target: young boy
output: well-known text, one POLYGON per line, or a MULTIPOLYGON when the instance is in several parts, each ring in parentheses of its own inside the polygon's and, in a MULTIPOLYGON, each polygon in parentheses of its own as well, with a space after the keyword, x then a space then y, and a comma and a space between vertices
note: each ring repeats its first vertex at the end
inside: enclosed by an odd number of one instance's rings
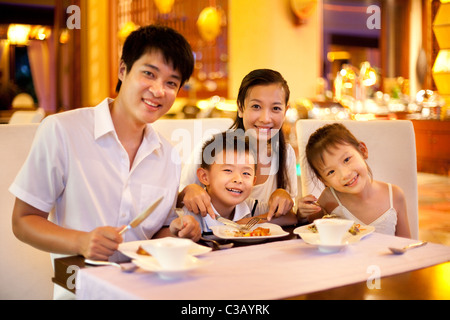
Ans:
MULTIPOLYGON (((124 44, 118 75, 117 98, 113 100, 108 98, 95 107, 76 109, 47 117, 39 127, 29 157, 10 188, 16 199, 13 215, 13 230, 17 238, 39 249, 54 253, 70 255, 82 255, 87 258, 101 260, 120 260, 116 250, 120 242, 146 239, 170 235, 169 229, 165 227, 175 219, 173 210, 178 191, 181 166, 171 161, 172 147, 154 131, 151 125, 171 108, 180 89, 192 74, 194 63, 191 47, 182 35, 167 27, 147 26, 132 32, 124 44), (137 227, 120 235, 119 231, 162 195, 163 200, 152 214, 137 227)), ((201 229, 194 218, 183 220, 185 225, 178 229, 177 235, 198 241, 201 229)))
MULTIPOLYGON (((219 215, 230 220, 237 221, 250 216, 250 210, 245 202, 246 198, 250 195, 256 178, 255 174, 257 160, 256 153, 253 147, 254 144, 249 141, 249 137, 245 137, 243 132, 237 131, 227 131, 222 133, 217 134, 211 139, 205 143, 202 149, 202 163, 197 172, 197 176, 199 180, 205 187, 207 192, 211 198, 211 202, 215 215, 219 215)), ((183 207, 184 212, 189 215, 194 216, 201 225, 203 233, 211 233, 210 226, 223 224, 207 215, 205 217, 191 212, 185 207, 183 207)))

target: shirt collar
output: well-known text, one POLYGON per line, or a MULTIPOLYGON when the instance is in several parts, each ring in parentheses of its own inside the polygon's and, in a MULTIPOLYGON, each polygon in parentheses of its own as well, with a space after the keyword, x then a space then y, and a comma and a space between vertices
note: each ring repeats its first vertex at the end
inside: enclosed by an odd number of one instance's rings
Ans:
MULTIPOLYGON (((105 135, 111 132, 115 132, 115 128, 112 119, 110 109, 110 104, 115 100, 110 98, 105 98, 100 104, 95 107, 95 114, 94 137, 96 140, 105 135)), ((162 143, 160 137, 150 124, 147 124, 144 134, 143 143, 149 147, 151 151, 159 149, 162 143)))
POLYGON ((105 98, 100 104, 95 107, 94 112, 94 137, 96 140, 110 132, 115 132, 115 129, 112 120, 109 106, 114 100, 110 98, 105 98))

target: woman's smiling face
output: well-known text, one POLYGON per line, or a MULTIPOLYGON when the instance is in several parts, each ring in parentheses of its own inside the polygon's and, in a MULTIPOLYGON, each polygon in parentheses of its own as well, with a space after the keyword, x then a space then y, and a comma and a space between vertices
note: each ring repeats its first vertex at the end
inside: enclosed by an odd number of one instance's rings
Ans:
POLYGON ((244 103, 243 110, 239 110, 238 114, 243 120, 244 127, 246 131, 254 133, 258 140, 262 139, 267 140, 271 138, 280 130, 285 118, 285 116, 287 109, 285 93, 283 87, 279 84, 270 84, 266 85, 257 85, 249 89, 244 103))

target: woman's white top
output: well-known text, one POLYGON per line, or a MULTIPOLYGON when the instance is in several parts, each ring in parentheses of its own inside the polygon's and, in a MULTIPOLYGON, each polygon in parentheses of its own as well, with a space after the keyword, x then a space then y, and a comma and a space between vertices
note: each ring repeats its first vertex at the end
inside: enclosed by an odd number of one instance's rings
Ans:
MULTIPOLYGON (((251 195, 247 198, 245 202, 252 211, 257 201, 257 203, 254 215, 259 215, 267 213, 269 208, 268 202, 271 195, 277 188, 277 183, 276 174, 278 171, 278 157, 272 157, 270 171, 268 179, 264 183, 254 186, 251 195)), ((180 191, 190 184, 196 184, 203 186, 201 182, 199 181, 196 173, 201 163, 201 154, 202 144, 198 144, 194 149, 190 157, 188 162, 184 164, 181 175, 180 187, 180 191)), ((294 150, 290 144, 286 144, 286 166, 289 182, 286 191, 288 192, 295 203, 297 195, 297 189, 296 158, 294 150)))
MULTIPOLYGON (((369 225, 375 227, 375 231, 381 233, 392 235, 395 235, 397 220, 397 212, 393 205, 393 198, 392 187, 390 183, 388 183, 389 190, 390 208, 369 225)), ((330 213, 346 219, 352 220, 356 223, 362 225, 366 225, 355 216, 344 206, 342 204, 336 194, 334 189, 330 188, 331 191, 338 203, 338 206, 330 213)))

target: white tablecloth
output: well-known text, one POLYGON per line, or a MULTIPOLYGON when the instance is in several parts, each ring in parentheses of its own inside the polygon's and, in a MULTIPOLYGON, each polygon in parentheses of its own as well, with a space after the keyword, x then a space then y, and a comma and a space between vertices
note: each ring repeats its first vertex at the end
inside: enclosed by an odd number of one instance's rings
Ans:
MULTIPOLYGON (((274 242, 211 252, 199 258, 209 262, 209 263, 186 274, 184 278, 173 280, 163 280, 155 273, 139 270, 133 273, 124 273, 115 267, 94 267, 78 270, 76 299, 170 299, 203 300, 280 299, 364 281, 379 275, 383 277, 430 266, 444 262, 450 261, 450 247, 431 243, 409 251, 403 255, 392 255, 388 249, 389 245, 400 247, 413 242, 413 240, 373 233, 357 243, 349 245, 342 252, 326 254, 319 252, 315 246, 307 244, 302 239, 274 242)), ((380 281, 381 287, 383 282, 382 277, 380 281)))

